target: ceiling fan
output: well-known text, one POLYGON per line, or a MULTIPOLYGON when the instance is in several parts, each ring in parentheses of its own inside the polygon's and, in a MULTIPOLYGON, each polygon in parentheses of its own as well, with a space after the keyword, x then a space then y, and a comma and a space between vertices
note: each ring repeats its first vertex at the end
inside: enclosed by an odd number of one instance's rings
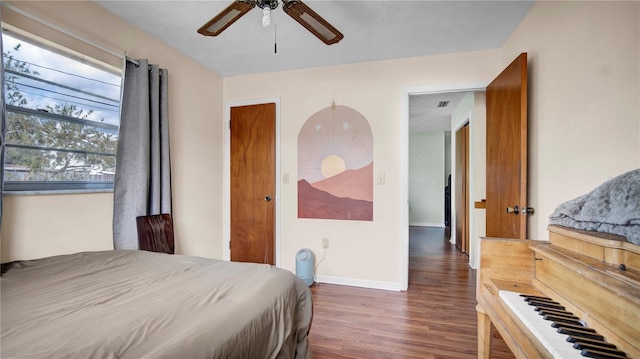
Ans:
MULTIPOLYGON (((268 26, 270 22, 270 11, 276 9, 278 5, 278 0, 235 0, 233 3, 197 30, 199 33, 206 36, 217 36, 233 23, 257 5, 263 10, 263 26, 268 26)), ((338 42, 343 38, 343 34, 300 0, 281 0, 283 10, 290 16, 326 44, 330 45, 338 42)))

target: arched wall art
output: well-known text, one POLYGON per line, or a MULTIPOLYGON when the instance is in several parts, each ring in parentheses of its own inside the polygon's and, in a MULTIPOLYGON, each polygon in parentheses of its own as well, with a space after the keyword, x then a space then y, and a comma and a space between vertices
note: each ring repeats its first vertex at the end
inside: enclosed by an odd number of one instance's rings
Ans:
POLYGON ((369 221, 373 221, 373 138, 370 125, 364 116, 350 107, 333 105, 312 115, 301 128, 298 138, 298 218, 331 219, 369 221))

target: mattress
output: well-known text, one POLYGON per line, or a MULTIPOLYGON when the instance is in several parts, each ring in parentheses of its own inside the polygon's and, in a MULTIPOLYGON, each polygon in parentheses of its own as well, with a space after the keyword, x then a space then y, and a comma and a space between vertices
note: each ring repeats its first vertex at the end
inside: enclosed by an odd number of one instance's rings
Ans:
POLYGON ((1 283, 1 323, 0 354, 2 358, 303 358, 311 358, 307 339, 312 317, 312 303, 310 289, 291 272, 268 265, 230 262, 195 257, 138 251, 103 251, 81 253, 3 264, 1 283))

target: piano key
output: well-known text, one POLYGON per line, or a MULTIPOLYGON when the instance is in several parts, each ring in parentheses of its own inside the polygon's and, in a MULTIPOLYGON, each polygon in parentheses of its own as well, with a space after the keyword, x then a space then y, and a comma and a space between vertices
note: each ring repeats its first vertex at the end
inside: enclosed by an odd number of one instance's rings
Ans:
POLYGON ((604 342, 604 339, 600 339, 596 338, 596 339, 589 338, 579 335, 576 334, 571 336, 567 335, 567 341, 573 343, 585 341, 591 341, 600 342, 604 342))
POLYGON ((592 333, 585 331, 574 329, 562 328, 560 328, 556 331, 559 333, 569 335, 567 336, 572 337, 586 338, 588 339, 604 341, 604 337, 598 334, 592 333))
POLYGON ((579 329, 581 329, 588 332, 595 333, 595 329, 581 326, 577 326, 565 323, 557 322, 551 323, 551 327, 556 328, 579 329))
POLYGON ((555 323, 565 323, 580 327, 583 325, 580 321, 574 319, 561 317, 562 316, 549 315, 545 315, 544 314, 543 319, 554 322, 555 323))
POLYGON ((531 305, 535 305, 535 303, 540 303, 550 307, 557 307, 564 308, 560 303, 552 300, 546 300, 530 298, 531 299, 524 300, 531 305))
MULTIPOLYGON (((534 300, 551 301, 552 301, 552 299, 547 297, 537 296, 534 295, 520 294, 520 297, 523 297, 525 301, 528 301, 532 299, 534 300)), ((557 301, 556 303, 558 304, 557 301)))
POLYGON ((529 301, 528 304, 537 308, 547 308, 552 309, 563 310, 563 312, 566 308, 565 307, 558 304, 558 305, 545 302, 537 301, 529 301))
POLYGON ((525 302, 529 302, 528 303, 532 302, 547 303, 551 305, 555 305, 559 306, 562 305, 558 302, 554 301, 550 299, 546 299, 539 297, 535 297, 537 298, 525 298, 525 302))
POLYGON ((587 339, 584 339, 574 342, 573 347, 577 349, 582 349, 581 345, 595 345, 608 348, 615 349, 617 350, 617 346, 613 344, 607 342, 599 341, 595 341, 587 339))
POLYGON ((522 321, 525 326, 549 352, 554 359, 584 359, 579 350, 573 348, 573 343, 566 342, 569 336, 557 333, 555 329, 551 327, 549 322, 545 320, 525 302, 519 293, 507 291, 500 291, 499 296, 502 300, 516 316, 522 321))
POLYGON ((605 353, 600 351, 589 349, 584 349, 581 351, 581 355, 585 357, 591 358, 602 359, 623 359, 627 358, 626 354, 621 352, 622 355, 605 353))
POLYGON ((572 346, 575 348, 581 350, 581 355, 583 351, 584 352, 590 352, 588 351, 595 352, 610 355, 615 355, 622 358, 627 357, 625 353, 613 348, 604 347, 600 345, 596 344, 585 344, 581 344, 572 346))
POLYGON ((548 314, 553 315, 561 316, 567 318, 574 319, 578 321, 580 321, 578 317, 568 312, 564 311, 559 311, 551 309, 540 308, 538 311, 539 314, 543 316, 548 314))

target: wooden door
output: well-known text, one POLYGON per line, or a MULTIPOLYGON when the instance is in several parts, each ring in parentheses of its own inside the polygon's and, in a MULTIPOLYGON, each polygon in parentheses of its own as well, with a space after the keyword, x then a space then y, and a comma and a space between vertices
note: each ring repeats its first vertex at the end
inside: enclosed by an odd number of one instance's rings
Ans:
POLYGON ((487 143, 486 154, 486 237, 493 237, 526 239, 527 201, 527 53, 522 53, 487 87, 486 96, 486 109, 487 113, 486 126, 487 143))
POLYGON ((456 221, 455 225, 456 233, 456 245, 459 250, 464 253, 468 253, 469 241, 469 196, 468 175, 469 157, 468 153, 469 129, 468 123, 456 132, 456 147, 455 170, 455 203, 456 221))
POLYGON ((232 261, 264 263, 275 264, 274 248, 275 178, 275 103, 235 107, 231 108, 230 141, 230 250, 232 261))

